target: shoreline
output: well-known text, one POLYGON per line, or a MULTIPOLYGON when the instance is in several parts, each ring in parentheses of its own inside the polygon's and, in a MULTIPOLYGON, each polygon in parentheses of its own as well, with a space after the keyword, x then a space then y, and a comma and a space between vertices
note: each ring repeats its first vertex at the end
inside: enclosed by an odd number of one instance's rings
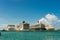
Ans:
POLYGON ((60 30, 52 30, 54 31, 48 30, 43 30, 45 31, 39 30, 41 31, 37 30, 39 31, 35 30, 34 31, 30 30, 32 31, 28 30, 29 31, 24 30, 20 31, 22 30, 18 31, 14 30, 15 31, 4 31, 0 30, 0 32, 60 32, 60 30))

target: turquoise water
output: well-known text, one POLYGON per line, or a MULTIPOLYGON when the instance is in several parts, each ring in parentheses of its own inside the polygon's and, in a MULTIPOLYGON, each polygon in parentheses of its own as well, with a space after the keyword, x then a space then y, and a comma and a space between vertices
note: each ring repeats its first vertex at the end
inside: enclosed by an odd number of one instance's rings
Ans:
POLYGON ((60 40, 60 32, 0 32, 3 34, 0 36, 0 40, 60 40))

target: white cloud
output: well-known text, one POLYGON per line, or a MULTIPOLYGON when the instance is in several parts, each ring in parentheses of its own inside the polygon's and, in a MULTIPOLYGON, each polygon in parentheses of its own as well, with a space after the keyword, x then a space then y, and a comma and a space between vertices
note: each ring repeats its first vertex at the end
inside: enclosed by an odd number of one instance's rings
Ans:
POLYGON ((56 21, 59 23, 60 23, 60 20, 56 21))
POLYGON ((50 14, 48 14, 44 17, 47 19, 53 21, 57 21, 58 19, 56 15, 50 14))
POLYGON ((48 24, 49 22, 46 20, 48 19, 42 18, 39 20, 39 24, 40 23, 48 24))
POLYGON ((59 27, 58 24, 60 24, 60 20, 58 20, 58 17, 56 15, 52 14, 47 14, 45 17, 40 19, 39 22, 40 23, 44 23, 46 25, 51 25, 55 27, 59 27))

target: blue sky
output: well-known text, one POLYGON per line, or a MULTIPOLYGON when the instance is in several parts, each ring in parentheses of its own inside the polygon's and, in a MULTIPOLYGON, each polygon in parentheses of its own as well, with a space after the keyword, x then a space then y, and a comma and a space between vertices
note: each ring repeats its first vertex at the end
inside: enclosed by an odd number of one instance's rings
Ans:
POLYGON ((0 25, 11 24, 16 24, 20 23, 24 20, 32 24, 37 22, 37 21, 43 17, 47 14, 49 13, 52 14, 52 13, 57 16, 58 16, 59 19, 60 17, 60 0, 0 0, 0 25))

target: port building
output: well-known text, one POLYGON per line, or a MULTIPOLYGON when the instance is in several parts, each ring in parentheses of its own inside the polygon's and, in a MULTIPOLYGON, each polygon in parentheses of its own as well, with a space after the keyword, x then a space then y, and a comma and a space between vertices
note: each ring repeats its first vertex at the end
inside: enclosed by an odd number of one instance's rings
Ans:
POLYGON ((30 25, 28 24, 30 23, 26 23, 24 20, 23 22, 18 25, 17 24, 16 30, 29 30, 30 25))
POLYGON ((7 30, 11 31, 15 30, 15 25, 8 25, 7 28, 7 30))
POLYGON ((49 24, 45 25, 46 30, 55 30, 54 26, 53 28, 52 25, 47 25, 49 24))
POLYGON ((45 25, 43 24, 34 24, 36 25, 32 25, 30 28, 30 30, 46 30, 45 25))

